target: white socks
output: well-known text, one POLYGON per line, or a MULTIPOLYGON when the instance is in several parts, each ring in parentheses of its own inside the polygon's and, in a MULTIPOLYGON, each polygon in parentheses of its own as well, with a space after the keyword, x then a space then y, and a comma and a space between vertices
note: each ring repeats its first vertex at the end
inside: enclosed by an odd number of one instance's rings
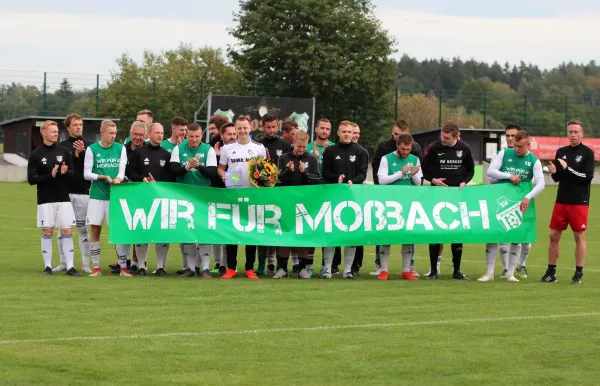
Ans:
POLYGON ((354 261, 356 251, 356 247, 344 247, 343 253, 344 257, 344 274, 349 273, 351 272, 351 268, 354 261))
POLYGON ((401 251, 402 257, 402 271, 403 273, 410 272, 411 261, 413 253, 413 245, 402 245, 401 251))
POLYGON ((198 254, 200 258, 202 265, 202 271, 209 270, 210 268, 210 252, 212 248, 213 247, 209 244, 199 244, 198 247, 198 254))
POLYGON ((498 250, 498 244, 496 243, 490 243, 486 244, 486 254, 487 274, 490 275, 494 276, 495 263, 498 250))
POLYGON ((52 237, 50 236, 42 236, 41 241, 41 243, 42 255, 45 267, 43 268, 50 267, 51 267, 52 263, 52 237))
POLYGON ((182 244, 186 259, 186 266, 188 269, 195 270, 196 264, 196 257, 198 252, 195 244, 182 244))
POLYGON ((149 248, 149 244, 135 244, 135 251, 137 256, 138 262, 138 267, 141 269, 146 269, 146 265, 149 248))
POLYGON ((326 271, 331 273, 332 264, 335 252, 335 248, 324 247, 323 254, 324 263, 326 271))
POLYGON ((185 250, 185 244, 181 243, 183 244, 180 244, 180 249, 182 257, 182 263, 184 270, 188 268, 186 255, 185 250))
POLYGON ((67 270, 74 268, 74 245, 72 235, 68 235, 70 236, 62 236, 62 249, 64 253, 65 265, 66 263, 67 270))
POLYGON ((161 269, 159 268, 165 269, 167 257, 169 249, 170 244, 156 244, 155 247, 157 263, 157 269, 161 269))
POLYGON ((293 267, 295 265, 299 265, 298 255, 296 254, 291 254, 291 259, 293 267))
POLYGON ((118 257, 118 262, 121 268, 127 268, 127 261, 129 258, 131 250, 131 245, 129 244, 117 244, 116 246, 116 250, 118 257))
POLYGON ((65 260, 64 251, 63 253, 62 236, 63 238, 62 234, 59 233, 57 239, 57 247, 60 259, 60 263, 66 265, 65 260))
POLYGON ((380 246, 379 251, 379 256, 381 271, 384 272, 388 272, 389 259, 391 247, 389 246, 380 246))
POLYGON ((93 241, 91 242, 90 243, 90 253, 92 260, 94 269, 95 268, 99 268, 100 266, 100 241, 93 241))
POLYGON ((213 254, 215 263, 215 265, 217 264, 221 265, 222 259, 222 254, 223 256, 222 249, 222 245, 214 244, 212 247, 213 254))
POLYGON ((513 276, 514 276, 514 272, 517 265, 519 261, 521 253, 521 244, 511 244, 510 246, 510 250, 508 266, 506 276, 507 278, 513 276))
POLYGON ((84 267, 89 266, 90 262, 90 246, 88 230, 88 226, 77 226, 79 237, 79 242, 80 250, 82 254, 82 263, 84 267))
POLYGON ((276 258, 276 254, 274 253, 272 254, 268 254, 267 259, 267 264, 270 265, 274 265, 275 263, 276 258))
POLYGON ((522 247, 518 266, 521 267, 525 266, 530 253, 531 247, 531 243, 524 243, 520 245, 522 246, 522 247))
POLYGON ((508 268, 509 260, 510 244, 509 244, 501 243, 503 244, 499 244, 500 256, 503 265, 503 269, 507 270, 508 268))

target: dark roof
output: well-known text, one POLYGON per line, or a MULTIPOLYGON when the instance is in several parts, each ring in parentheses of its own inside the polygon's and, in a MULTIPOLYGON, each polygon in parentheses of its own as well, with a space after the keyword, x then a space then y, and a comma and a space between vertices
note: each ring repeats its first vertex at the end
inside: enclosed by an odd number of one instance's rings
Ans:
MULTIPOLYGON (((459 128, 460 132, 483 132, 500 133, 504 133, 506 129, 486 129, 464 128, 459 128)), ((435 129, 431 129, 419 132, 413 133, 411 133, 412 136, 424 134, 439 131, 442 129, 440 128, 433 128, 435 129)))
MULTIPOLYGON (((12 123, 31 119, 38 120, 49 120, 60 121, 65 120, 66 116, 57 117, 47 116, 24 116, 17 118, 12 119, 2 122, 0 122, 0 126, 3 126, 12 123)), ((100 121, 108 119, 112 120, 117 122, 121 120, 117 118, 93 118, 83 117, 83 121, 100 121)))

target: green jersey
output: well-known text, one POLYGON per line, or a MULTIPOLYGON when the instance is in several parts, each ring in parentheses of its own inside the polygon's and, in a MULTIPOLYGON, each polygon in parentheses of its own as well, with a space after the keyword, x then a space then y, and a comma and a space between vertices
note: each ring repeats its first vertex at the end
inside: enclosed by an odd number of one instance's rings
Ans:
MULTIPOLYGON (((177 144, 170 141, 170 139, 166 139, 161 142, 160 146, 165 149, 170 153, 172 153, 173 149, 177 146, 177 144)), ((183 139, 182 142, 182 144, 187 144, 187 139, 183 139)))
MULTIPOLYGON (((317 156, 319 169, 322 173, 323 154, 325 147, 326 146, 316 145, 317 147, 319 156, 318 157, 317 156)), ((309 143, 306 149, 306 152, 312 155, 313 155, 313 149, 316 143, 317 142, 312 142, 310 143, 309 143)), ((329 146, 335 145, 335 143, 330 141, 328 143, 329 146)))
MULTIPOLYGON (((119 168, 123 154, 124 146, 118 142, 114 142, 110 147, 106 148, 102 147, 98 141, 89 146, 86 152, 85 161, 85 167, 91 162, 91 171, 93 174, 109 176, 112 180, 117 177, 119 173, 119 168)), ((105 181, 96 180, 92 182, 90 190, 90 198, 98 200, 110 200, 110 183, 105 181)))
MULTIPOLYGON (((410 154, 405 158, 401 158, 395 152, 385 155, 388 167, 388 175, 392 175, 402 170, 407 164, 411 164, 415 166, 419 164, 419 158, 412 154, 410 154)), ((413 185, 411 173, 402 174, 402 178, 401 178, 390 184, 391 185, 413 185)))
MULTIPOLYGON (((531 151, 526 156, 518 156, 513 148, 508 148, 504 149, 501 172, 516 175, 520 178, 522 182, 532 182, 534 175, 533 168, 538 159, 531 151)), ((510 182, 510 180, 502 180, 501 182, 510 182)))
MULTIPOLYGON (((171 162, 179 162, 181 166, 185 166, 188 160, 195 157, 199 158, 199 164, 206 167, 209 166, 217 167, 216 155, 215 151, 208 145, 202 142, 196 149, 191 149, 186 141, 175 148, 172 153, 171 162)), ((177 177, 176 182, 181 183, 198 186, 204 186, 211 187, 211 182, 209 178, 194 168, 188 171, 182 176, 177 177)))

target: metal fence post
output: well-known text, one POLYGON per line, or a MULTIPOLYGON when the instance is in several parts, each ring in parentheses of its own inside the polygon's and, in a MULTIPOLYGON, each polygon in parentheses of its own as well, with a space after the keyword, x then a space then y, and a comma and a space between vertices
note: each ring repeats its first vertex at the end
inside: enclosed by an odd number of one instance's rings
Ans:
POLYGON ((43 96, 42 103, 42 115, 44 115, 46 114, 47 104, 46 106, 47 82, 47 74, 48 73, 44 72, 43 89, 43 93, 42 98, 43 96))
POLYGON ((156 79, 154 76, 153 80, 152 89, 152 111, 156 116, 156 79))
POLYGON ((527 128, 527 97, 525 94, 524 98, 523 115, 523 129, 526 130, 527 128))
POLYGON ((565 96, 565 129, 567 136, 568 134, 568 125, 569 119, 568 102, 568 96, 565 96))
POLYGON ((98 117, 99 115, 99 74, 97 74, 96 81, 96 97, 95 112, 95 116, 98 117))
POLYGON ((443 115, 442 109, 443 107, 442 101, 443 95, 442 91, 440 89, 439 96, 439 112, 438 123, 438 127, 440 128, 442 127, 443 115))
POLYGON ((486 129, 487 127, 487 92, 484 92, 483 97, 483 129, 486 129))
POLYGON ((399 94, 399 90, 397 87, 395 90, 395 120, 393 121, 397 122, 398 120, 398 110, 399 94))

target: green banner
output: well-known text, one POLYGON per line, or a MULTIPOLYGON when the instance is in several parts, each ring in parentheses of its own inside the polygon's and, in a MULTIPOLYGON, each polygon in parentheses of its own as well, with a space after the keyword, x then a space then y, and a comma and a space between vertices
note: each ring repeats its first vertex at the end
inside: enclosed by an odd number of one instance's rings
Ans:
POLYGON ((533 200, 526 212, 522 213, 519 208, 520 201, 531 188, 531 184, 512 185, 504 184, 469 186, 463 189, 422 186, 348 185, 344 184, 270 188, 218 189, 170 183, 127 183, 111 188, 109 241, 116 244, 151 243, 177 243, 240 244, 271 246, 337 246, 448 243, 530 242, 536 241, 536 218, 533 200))

